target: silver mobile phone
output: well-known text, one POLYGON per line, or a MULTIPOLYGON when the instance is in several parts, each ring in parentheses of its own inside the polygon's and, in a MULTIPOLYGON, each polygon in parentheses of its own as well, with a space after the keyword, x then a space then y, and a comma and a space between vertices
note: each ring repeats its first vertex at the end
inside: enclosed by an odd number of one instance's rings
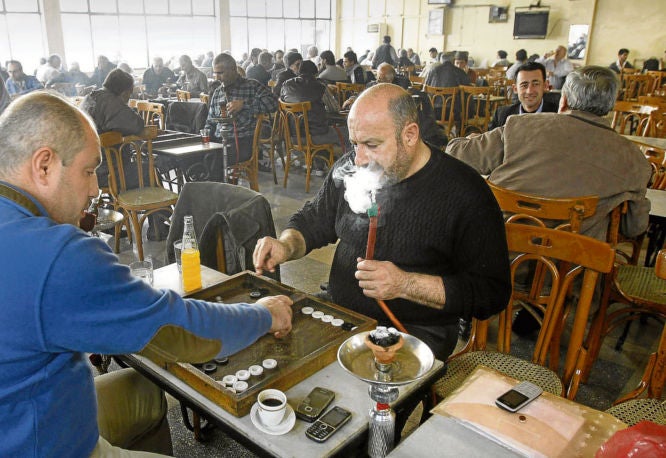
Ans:
POLYGON ((325 388, 319 387, 315 387, 299 404, 297 407, 296 412, 297 417, 308 422, 313 422, 320 416, 333 400, 336 397, 334 392, 325 388))
POLYGON ((539 396, 540 396, 543 391, 540 387, 528 381, 524 381, 514 387, 496 399, 496 404, 500 407, 511 412, 516 412, 539 396))
POLYGON ((306 431, 306 436, 312 440, 319 442, 324 442, 348 421, 351 417, 351 412, 338 406, 335 406, 309 427, 306 431))

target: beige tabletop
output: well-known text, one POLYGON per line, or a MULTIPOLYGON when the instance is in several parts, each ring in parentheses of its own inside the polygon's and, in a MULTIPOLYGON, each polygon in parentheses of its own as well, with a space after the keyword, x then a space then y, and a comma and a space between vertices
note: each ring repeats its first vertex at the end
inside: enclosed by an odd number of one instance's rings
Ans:
POLYGON ((666 150, 666 139, 664 138, 646 137, 634 135, 624 135, 622 136, 633 142, 643 146, 651 147, 666 150))
MULTIPOLYGON (((184 292, 182 285, 182 279, 175 262, 166 266, 159 268, 154 271, 154 280, 153 287, 160 289, 170 289, 182 295, 184 292)), ((228 278, 228 275, 202 265, 201 267, 202 287, 204 288, 212 286, 228 278)))

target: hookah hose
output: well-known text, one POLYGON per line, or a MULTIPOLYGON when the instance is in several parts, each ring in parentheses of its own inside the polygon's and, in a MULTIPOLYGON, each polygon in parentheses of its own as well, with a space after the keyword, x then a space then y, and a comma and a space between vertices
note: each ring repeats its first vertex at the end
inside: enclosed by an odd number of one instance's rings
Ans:
MULTIPOLYGON (((373 260, 374 254, 374 249, 376 240, 377 224, 379 208, 375 201, 368 210, 369 224, 368 236, 366 248, 366 254, 365 259, 369 260, 373 260)), ((408 334, 408 332, 401 322, 398 320, 383 300, 377 299, 376 300, 378 304, 385 314, 398 330, 404 333, 408 334)))

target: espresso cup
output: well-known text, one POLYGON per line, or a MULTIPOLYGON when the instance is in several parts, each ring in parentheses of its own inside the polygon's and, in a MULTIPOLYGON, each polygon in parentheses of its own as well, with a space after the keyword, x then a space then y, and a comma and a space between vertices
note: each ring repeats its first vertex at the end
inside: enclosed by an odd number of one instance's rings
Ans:
POLYGON ((265 426, 272 427, 277 426, 283 419, 286 410, 287 400, 286 396, 282 391, 274 389, 268 389, 260 392, 257 399, 259 417, 261 421, 265 426))

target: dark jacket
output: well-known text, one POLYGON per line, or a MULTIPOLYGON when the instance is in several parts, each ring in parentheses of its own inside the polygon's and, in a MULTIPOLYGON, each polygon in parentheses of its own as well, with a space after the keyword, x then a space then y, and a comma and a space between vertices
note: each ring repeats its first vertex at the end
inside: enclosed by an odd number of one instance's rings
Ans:
MULTIPOLYGON (((166 253, 168 262, 175 262, 173 242, 183 237, 183 216, 192 214, 200 250, 201 264, 217 269, 216 244, 217 228, 221 228, 224 240, 224 248, 226 264, 226 273, 230 275, 246 270, 254 270, 252 255, 258 239, 267 236, 276 237, 270 205, 264 196, 247 188, 223 183, 205 182, 189 182, 184 185, 174 210, 166 245, 167 249, 166 253)), ((280 280, 279 267, 275 273, 265 272, 264 275, 280 280)))
POLYGON ((308 113, 309 126, 311 135, 325 135, 328 131, 328 125, 325 107, 322 98, 325 91, 326 87, 313 76, 299 76, 285 82, 282 87, 280 99, 286 102, 303 102, 307 101, 311 102, 311 108, 308 113))
MULTIPOLYGON (((489 130, 505 125, 507 118, 512 115, 516 115, 520 114, 520 102, 511 105, 497 108, 489 125, 488 131, 489 130)), ((558 105, 548 101, 544 97, 543 102, 542 112, 558 113, 558 105)))
POLYGON ((394 66, 397 64, 397 55, 395 50, 392 45, 385 43, 377 48, 375 52, 374 56, 372 60, 372 68, 377 68, 380 64, 385 62, 390 64, 394 66))
POLYGON ((246 78, 251 79, 258 80, 262 85, 268 86, 268 83, 271 78, 271 74, 262 66, 264 65, 257 64, 250 68, 246 73, 246 78))
POLYGON ((286 81, 297 76, 290 68, 286 68, 286 69, 278 74, 276 85, 273 87, 272 91, 275 96, 278 97, 280 96, 282 86, 284 83, 286 81))
POLYGON ((83 99, 81 109, 87 112, 93 119, 97 128, 97 133, 102 133, 112 131, 120 131, 124 136, 140 134, 144 127, 144 120, 126 104, 120 97, 105 89, 100 89, 94 91, 83 99))

